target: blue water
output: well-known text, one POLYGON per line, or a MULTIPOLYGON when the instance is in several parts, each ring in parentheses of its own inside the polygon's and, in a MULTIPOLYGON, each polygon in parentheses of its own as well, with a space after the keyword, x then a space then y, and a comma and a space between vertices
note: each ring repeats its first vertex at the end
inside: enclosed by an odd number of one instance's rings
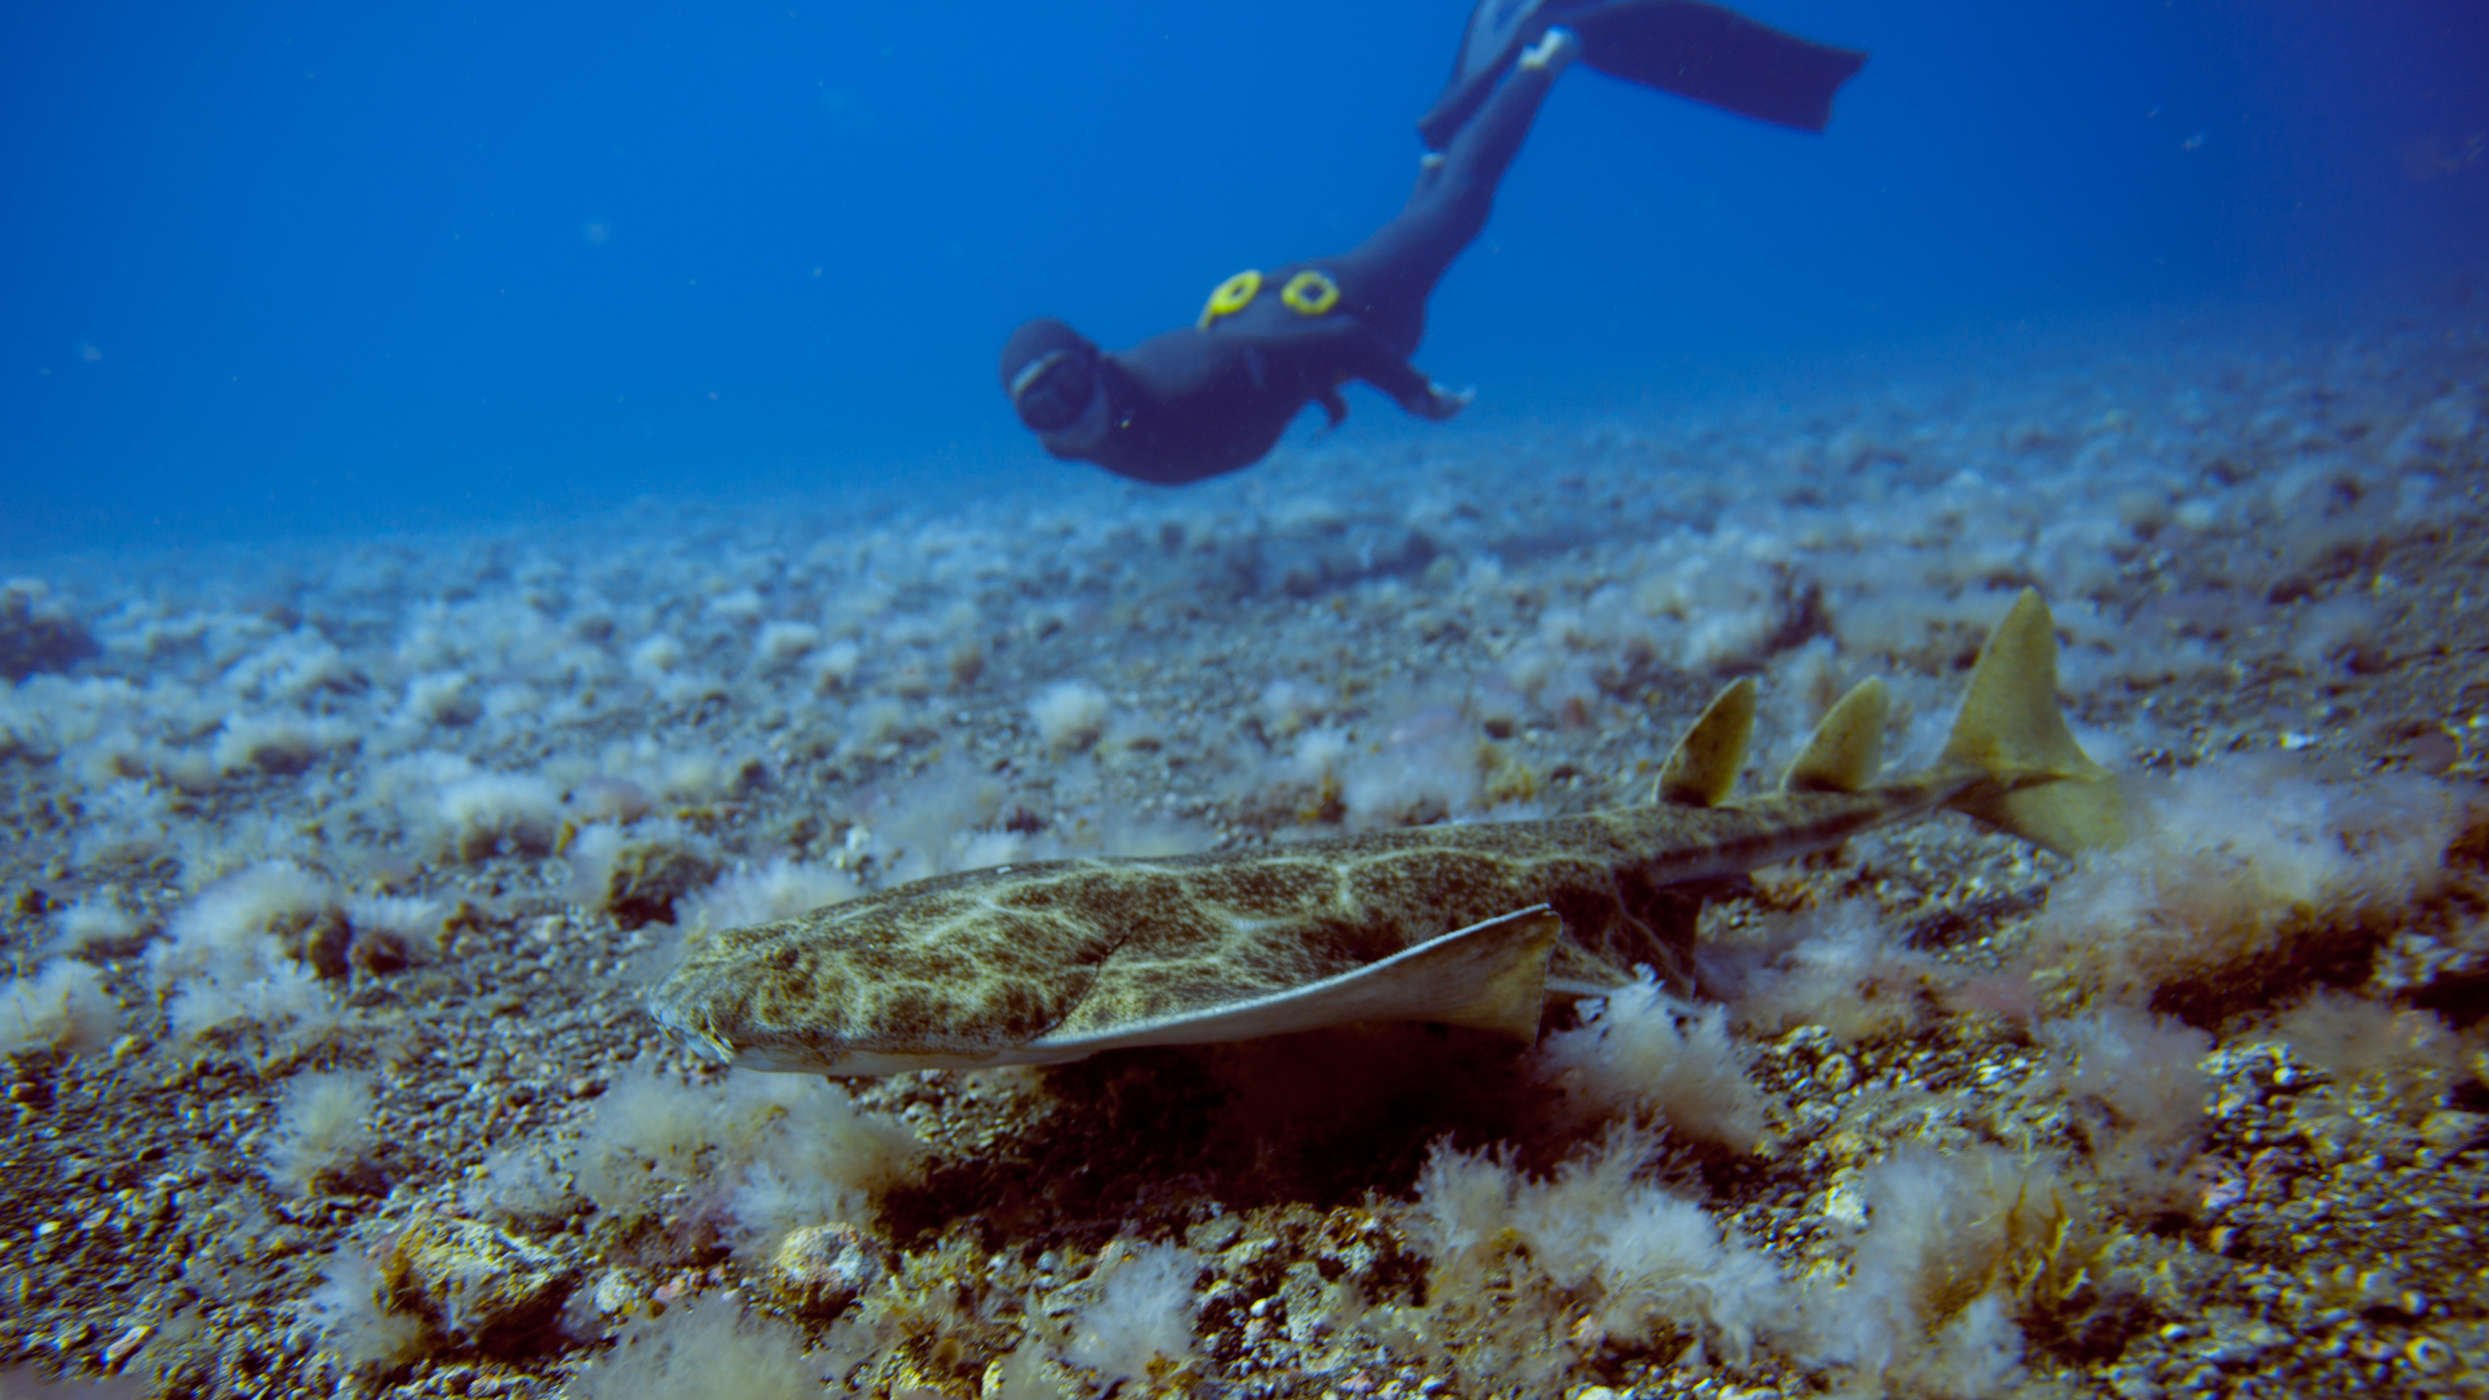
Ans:
MULTIPOLYGON (((993 380, 999 340, 1028 315, 1062 314, 1112 347, 1191 317, 1206 289, 1237 268, 1344 248, 1396 208, 1414 168, 1413 122, 1440 84, 1465 7, 1452 1, 828 5, 270 3, 167 6, 96 0, 0 10, 0 556, 156 539, 255 538, 520 519, 649 494, 707 499, 866 485, 915 491, 1092 469, 1049 461, 1019 432, 993 380)), ((2041 7, 1906 0, 1871 7, 1777 0, 1750 13, 1875 55, 1820 139, 1763 128, 1578 70, 1550 102, 1483 238, 1438 295, 1421 368, 1481 391, 1477 419, 1556 413, 1714 365, 1760 366, 2119 312, 2449 303, 2472 294, 2489 217, 2489 9, 2473 3, 2125 0, 2041 7)), ((1345 442, 1387 442, 1410 430, 1386 401, 1360 393, 1345 442)))

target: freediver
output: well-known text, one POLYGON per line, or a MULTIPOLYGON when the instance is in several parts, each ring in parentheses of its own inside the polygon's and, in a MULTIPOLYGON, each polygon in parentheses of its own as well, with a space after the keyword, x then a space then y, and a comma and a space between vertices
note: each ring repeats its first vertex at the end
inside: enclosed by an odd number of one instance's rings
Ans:
POLYGON ((1109 354, 1058 319, 1037 319, 1018 328, 1003 349, 1000 377, 1019 417, 1053 457, 1092 462, 1120 475, 1158 484, 1181 484, 1240 469, 1263 458, 1306 404, 1319 404, 1335 428, 1348 413, 1341 386, 1361 379, 1413 414, 1440 422, 1470 402, 1470 392, 1449 390, 1413 366, 1428 297, 1453 260, 1482 231, 1496 190, 1558 75, 1578 58, 1597 71, 1772 123, 1820 133, 1828 121, 1833 97, 1866 55, 1796 38, 1714 5, 1687 0, 1480 0, 1469 20, 1450 84, 1418 127, 1427 147, 1415 188, 1402 211, 1348 254, 1236 273, 1213 291, 1196 322, 1109 354))

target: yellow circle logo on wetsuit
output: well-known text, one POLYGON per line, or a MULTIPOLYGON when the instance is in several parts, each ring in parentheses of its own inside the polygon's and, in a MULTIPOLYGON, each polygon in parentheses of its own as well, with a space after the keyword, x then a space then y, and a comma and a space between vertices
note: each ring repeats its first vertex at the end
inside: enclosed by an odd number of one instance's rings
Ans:
POLYGON ((1250 305, 1260 291, 1263 278, 1258 270, 1248 269, 1226 279, 1211 294, 1197 322, 1197 328, 1206 329, 1217 320, 1240 312, 1250 305))
POLYGON ((1341 294, 1338 285, 1331 277, 1317 269, 1307 269, 1294 274, 1283 288, 1281 296, 1284 303, 1300 315, 1314 317, 1326 314, 1337 305, 1341 294))
MULTIPOLYGON (((1317 317, 1330 313, 1340 301, 1341 291, 1335 280, 1318 269, 1304 269, 1291 276, 1280 292, 1282 302, 1300 316, 1317 317)), ((1265 280, 1258 270, 1249 269, 1231 276, 1213 291, 1197 321, 1198 329, 1207 329, 1217 321, 1247 309, 1259 295, 1265 280)))

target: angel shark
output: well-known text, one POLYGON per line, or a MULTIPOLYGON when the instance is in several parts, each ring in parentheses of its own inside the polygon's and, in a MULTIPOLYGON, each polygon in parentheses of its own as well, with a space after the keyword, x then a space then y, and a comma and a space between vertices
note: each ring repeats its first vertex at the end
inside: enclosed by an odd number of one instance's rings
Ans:
POLYGON ((1433 1021, 1533 1039, 1549 995, 1595 995, 1624 981, 1633 965, 1678 966, 1690 931, 1664 915, 1687 887, 1837 844, 1855 833, 1947 808, 2061 853, 2121 842, 2123 804, 2114 778, 2081 750, 2057 707, 2054 625, 2038 594, 2025 590, 1987 639, 1940 760, 1921 774, 1878 779, 1888 703, 1881 681, 1865 681, 1832 707, 1773 795, 1729 802, 1755 718, 1752 680, 1727 686, 1677 744, 1647 805, 1550 818, 1379 831, 1267 850, 1212 852, 1173 858, 1088 858, 1001 866, 907 883, 792 918, 698 937, 650 1005, 662 1026, 742 1067, 836 1075, 1065 1062, 1110 1049, 1236 1041, 1359 1022, 1433 1021))

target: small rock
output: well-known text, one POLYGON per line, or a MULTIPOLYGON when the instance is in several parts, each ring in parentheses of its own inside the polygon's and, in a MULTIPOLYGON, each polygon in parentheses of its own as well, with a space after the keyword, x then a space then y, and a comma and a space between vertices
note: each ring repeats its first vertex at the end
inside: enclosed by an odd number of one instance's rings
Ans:
POLYGON ((2420 1126, 2420 1136, 2429 1148, 2444 1154, 2456 1153, 2476 1143, 2489 1129, 2489 1115, 2450 1109, 2441 1109, 2428 1114, 2420 1126))
POLYGON ((2198 1349, 2200 1361, 2231 1370, 2245 1368, 2264 1356, 2282 1339, 2269 1325, 2258 1324, 2245 1329, 2221 1328, 2198 1349))
POLYGON ((270 932, 277 936, 289 955, 327 980, 345 977, 350 967, 349 955, 353 942, 353 930, 340 907, 326 903, 320 907, 284 913, 269 923, 270 932))
POLYGON ((382 1277, 394 1308, 426 1317, 443 1335, 475 1345, 497 1345, 516 1340, 542 1326, 562 1304, 573 1280, 556 1254, 483 1223, 445 1217, 421 1220, 400 1233, 382 1263, 382 1277))
POLYGON ((855 1227, 841 1223, 802 1226, 786 1234, 774 1254, 769 1269, 769 1284, 782 1303, 793 1311, 821 1319, 834 1318, 889 1272, 880 1247, 855 1227))
POLYGON ((637 1311, 647 1299, 645 1290, 621 1270, 611 1270, 598 1278, 591 1291, 590 1300, 597 1313, 609 1319, 637 1311))
POLYGON ((629 841, 620 848, 604 881, 601 902, 622 929, 673 921, 677 902, 687 893, 714 880, 720 871, 717 863, 687 849, 661 841, 629 841))

